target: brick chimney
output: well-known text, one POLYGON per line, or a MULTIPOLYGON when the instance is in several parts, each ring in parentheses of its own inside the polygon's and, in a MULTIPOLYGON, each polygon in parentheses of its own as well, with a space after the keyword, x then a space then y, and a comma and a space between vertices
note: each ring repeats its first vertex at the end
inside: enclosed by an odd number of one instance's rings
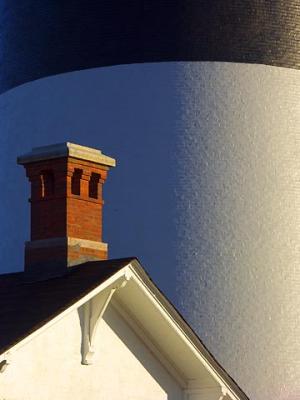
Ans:
POLYGON ((27 176, 31 184, 31 240, 25 243, 25 272, 38 278, 45 278, 61 275, 70 267, 88 261, 106 259, 108 255, 107 244, 102 242, 102 187, 107 175, 109 168, 115 166, 115 160, 103 154, 98 150, 67 142, 48 146, 35 148, 29 153, 18 157, 17 162, 25 167, 27 176))

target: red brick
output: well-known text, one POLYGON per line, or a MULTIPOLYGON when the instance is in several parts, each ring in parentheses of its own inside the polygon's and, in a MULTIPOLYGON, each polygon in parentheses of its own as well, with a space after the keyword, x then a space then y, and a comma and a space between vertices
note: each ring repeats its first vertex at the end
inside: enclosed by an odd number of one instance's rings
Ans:
MULTIPOLYGON (((28 163, 24 165, 31 185, 31 241, 55 238, 70 237, 100 242, 102 241, 102 208, 103 204, 102 193, 102 186, 107 176, 108 167, 89 161, 81 160, 69 157, 60 158, 28 163), (71 193, 73 187, 75 191, 75 181, 72 187, 72 178, 75 170, 79 171, 74 179, 80 178, 80 194, 71 193), (93 181, 89 184, 91 175, 93 174, 93 181), (98 198, 93 197, 97 192, 98 198)), ((59 261, 68 264, 69 260, 75 261, 90 257, 97 259, 107 259, 107 251, 79 247, 73 248, 57 247, 31 248, 25 251, 25 268, 28 269, 33 264, 59 261)))

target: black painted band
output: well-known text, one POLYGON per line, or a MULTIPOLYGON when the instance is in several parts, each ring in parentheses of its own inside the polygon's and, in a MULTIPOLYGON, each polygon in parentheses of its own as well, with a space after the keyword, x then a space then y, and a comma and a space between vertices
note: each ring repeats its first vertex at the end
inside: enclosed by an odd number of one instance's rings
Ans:
POLYGON ((5 0, 0 7, 1 37, 0 92, 29 81, 54 74, 94 67, 130 63, 168 61, 220 61, 258 63, 300 69, 300 0, 68 0, 44 0, 39 2, 32 0, 5 0))

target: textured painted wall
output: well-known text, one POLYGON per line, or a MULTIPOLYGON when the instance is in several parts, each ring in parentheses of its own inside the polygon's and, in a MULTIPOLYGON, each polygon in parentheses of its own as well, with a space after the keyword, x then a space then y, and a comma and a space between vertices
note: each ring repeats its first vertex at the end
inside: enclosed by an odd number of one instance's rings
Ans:
POLYGON ((75 399, 92 400, 104 399, 119 400, 135 400, 139 399, 148 400, 182 400, 183 395, 180 387, 148 349, 140 339, 128 326, 118 313, 111 308, 108 308, 98 330, 95 342, 95 359, 92 365, 81 365, 81 351, 80 353, 82 334, 78 312, 75 310, 11 355, 10 364, 4 372, 0 374, 0 400, 51 400, 55 398, 63 400, 75 399))
POLYGON ((184 312, 218 359, 253 399, 263 400, 272 398, 293 400, 300 399, 300 269, 300 71, 272 67, 222 63, 189 63, 183 65, 181 78, 182 88, 183 131, 180 137, 180 149, 178 153, 178 182, 176 203, 177 207, 179 240, 178 257, 178 297, 184 312))

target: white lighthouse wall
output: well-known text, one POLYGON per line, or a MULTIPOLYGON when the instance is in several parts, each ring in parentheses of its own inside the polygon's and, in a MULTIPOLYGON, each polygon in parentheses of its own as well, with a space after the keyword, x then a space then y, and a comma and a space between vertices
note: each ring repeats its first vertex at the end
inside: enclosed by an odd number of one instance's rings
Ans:
POLYGON ((0 150, 1 218, 0 267, 3 272, 23 269, 23 243, 29 236, 28 184, 21 167, 15 164, 16 156, 34 147, 67 140, 100 148, 119 162, 117 168, 111 171, 104 189, 104 239, 110 244, 110 257, 138 256, 157 284, 169 295, 215 356, 252 399, 261 400, 272 398, 294 400, 300 397, 299 339, 300 335, 299 311, 300 307, 299 205, 300 199, 299 187, 300 71, 263 65, 213 62, 181 62, 119 66, 64 74, 28 83, 0 96, 0 150))
POLYGON ((0 374, 0 400, 51 400, 55 399, 66 400, 72 399, 89 400, 109 399, 114 400, 183 400, 182 390, 176 382, 118 314, 113 309, 108 308, 97 333, 95 345, 95 356, 93 365, 81 365, 81 329, 79 316, 77 309, 43 332, 26 345, 10 355, 10 363, 4 372, 0 374))
POLYGON ((300 398, 300 201, 300 71, 259 65, 216 63, 209 64, 192 63, 184 65, 182 73, 183 118, 178 157, 178 181, 176 202, 177 208, 179 241, 177 290, 183 312, 197 329, 202 338, 219 360, 253 399, 278 399, 295 400, 300 398))

